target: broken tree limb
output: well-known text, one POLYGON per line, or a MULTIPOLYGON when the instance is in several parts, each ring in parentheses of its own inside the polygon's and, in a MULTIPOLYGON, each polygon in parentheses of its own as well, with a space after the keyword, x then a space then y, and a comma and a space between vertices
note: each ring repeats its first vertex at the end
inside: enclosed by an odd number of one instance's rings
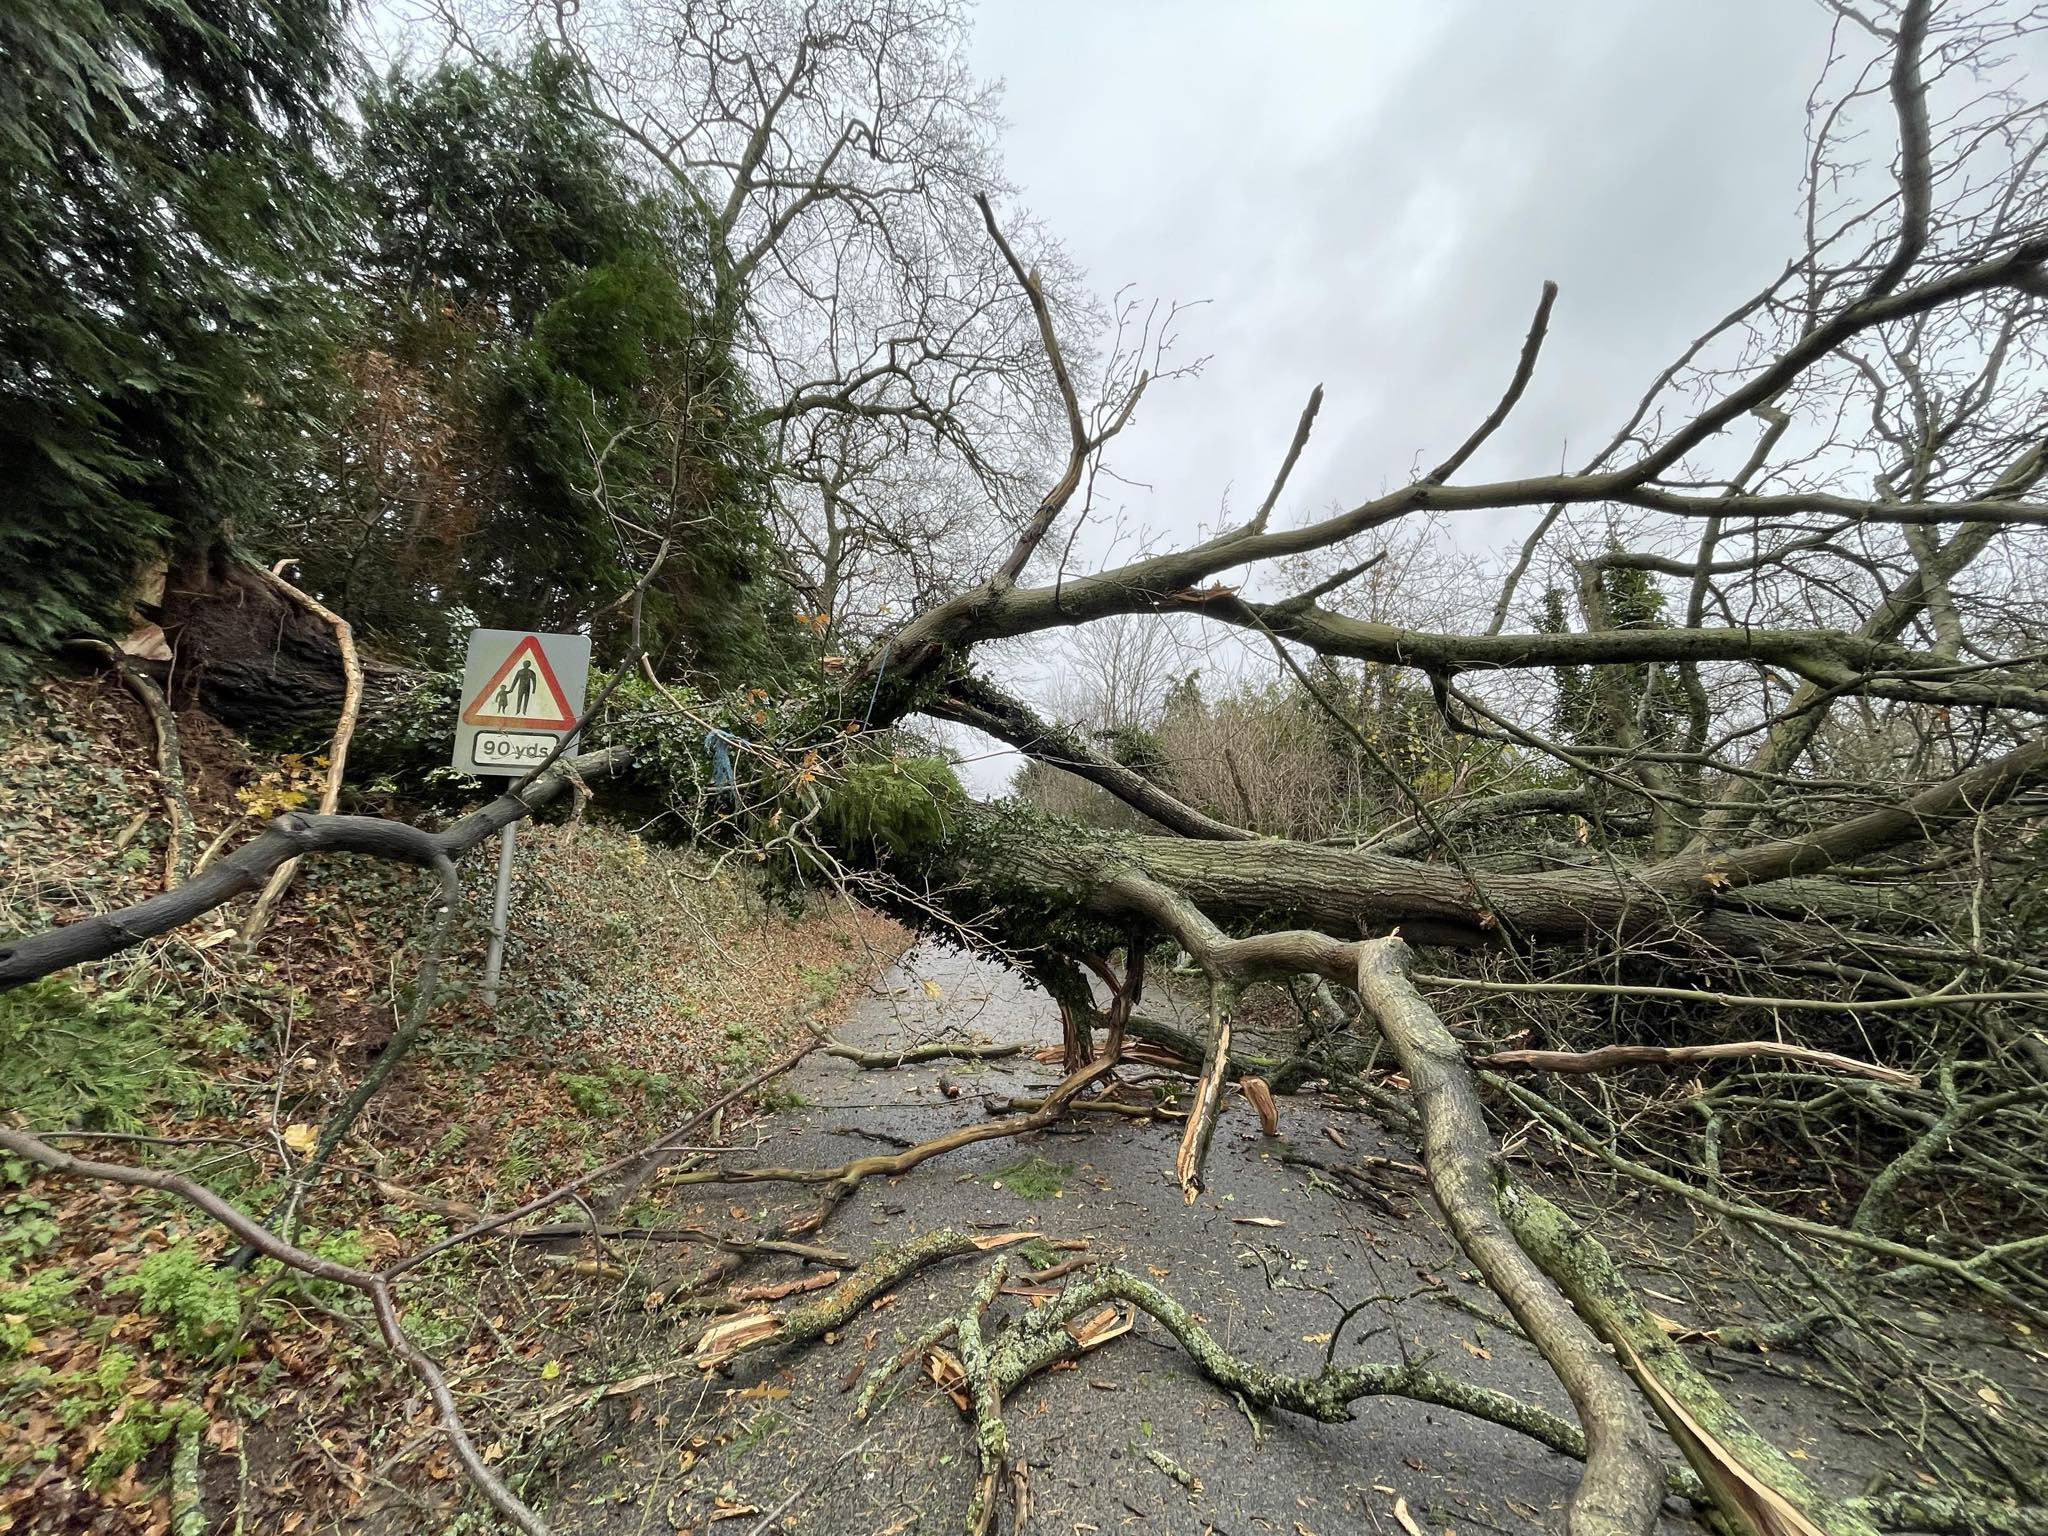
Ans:
MULTIPOLYGON (((256 568, 274 589, 329 625, 336 642, 344 678, 343 698, 329 748, 327 765, 318 813, 329 816, 337 812, 348 753, 362 702, 364 673, 354 645, 352 628, 343 618, 282 577, 287 561, 267 571, 256 568)), ((299 859, 291 858, 274 870, 239 933, 243 942, 252 942, 264 931, 295 875, 299 859)))
MULTIPOLYGON (((1584 1431, 1551 1411, 1412 1362, 1329 1367, 1314 1377, 1288 1377, 1230 1354, 1191 1312, 1158 1286, 1120 1267, 1095 1266, 995 1339, 991 1356, 1005 1397, 1031 1378, 1094 1347, 1077 1338, 1074 1324, 1112 1303, 1144 1311, 1166 1328, 1210 1381, 1254 1405, 1330 1423, 1349 1421, 1357 1402, 1373 1396, 1394 1396, 1449 1409, 1518 1432, 1576 1461, 1586 1459, 1584 1431)), ((1940 1532, 1947 1536, 2048 1536, 2048 1510, 1968 1498, 1907 1492, 1875 1495, 1848 1502, 1849 1516, 1884 1529, 1940 1532)), ((866 1419, 891 1375, 954 1335, 958 1319, 947 1319, 867 1375, 855 1417, 866 1419)), ((1708 1490, 1689 1468, 1673 1467, 1664 1476, 1669 1491, 1700 1505, 1708 1502, 1708 1490)))
POLYGON ((2015 1505, 1951 1494, 1934 1494, 1908 1491, 1853 1499, 1850 1505, 1884 1530, 1937 1533, 1941 1536, 2048 1536, 2048 1507, 2015 1505))
POLYGON ((945 691, 921 705, 921 713, 970 726, 1029 755, 1104 789, 1169 831, 1188 837, 1227 841, 1254 841, 1258 834, 1220 820, 1186 804, 1143 773, 1096 749, 1077 729, 1047 721, 1027 703, 981 677, 969 673, 952 682, 945 691))
POLYGON ((440 859, 454 859, 568 789, 572 774, 587 778, 623 769, 632 759, 629 748, 607 748, 563 759, 532 780, 435 832, 385 818, 291 813, 274 819, 260 835, 175 888, 137 904, 0 943, 0 989, 119 952, 190 921, 259 886, 283 862, 312 853, 342 851, 431 867, 440 859))
POLYGON ((1716 1508, 1734 1529, 1764 1536, 1825 1532, 1829 1536, 1876 1536, 1867 1519, 1815 1489, 1788 1458, 1754 1429, 1689 1362, 1678 1343, 1648 1316, 1602 1244, 1537 1191, 1501 1180, 1498 1204, 1517 1242, 1559 1287, 1635 1378, 1702 1481, 1716 1508))
POLYGON ((715 1167, 679 1175, 673 1184, 784 1182, 829 1186, 828 1199, 842 1198, 870 1176, 899 1176, 931 1158, 978 1142, 1034 1132, 1060 1119, 1083 1088, 1107 1074, 1113 1064, 1106 1059, 1091 1063, 1061 1081, 1036 1109, 1025 1114, 980 1125, 971 1125, 889 1155, 876 1155, 825 1168, 766 1167, 746 1168, 715 1167))
POLYGON ((1146 1312, 1168 1330, 1209 1380, 1259 1406, 1334 1424, 1351 1420, 1355 1402, 1371 1396, 1401 1396, 1467 1413, 1518 1431, 1567 1454, 1583 1460, 1585 1440, 1580 1429, 1552 1412, 1413 1363, 1330 1366, 1314 1377, 1288 1376, 1230 1354, 1197 1318, 1168 1293, 1127 1270, 1106 1266, 1091 1270, 1065 1288, 1057 1299, 1027 1315, 998 1358, 1006 1391, 1079 1350, 1067 1325, 1108 1303, 1117 1301, 1146 1312))
POLYGON ((740 1353, 771 1343, 803 1344, 845 1326, 868 1304, 915 1273, 951 1258, 992 1251, 1039 1237, 1037 1233, 1022 1231, 980 1236, 952 1229, 939 1229, 872 1255, 835 1284, 829 1293, 779 1315, 764 1311, 716 1322, 699 1338, 695 1353, 700 1366, 722 1366, 740 1353))
POLYGON ((921 1269, 950 1258, 991 1251, 1040 1236, 1029 1232, 976 1235, 943 1228, 873 1256, 840 1282, 827 1296, 794 1309, 783 1318, 783 1339, 791 1343, 802 1343, 843 1325, 874 1299, 921 1269))
POLYGON ((993 1527, 1003 1472, 1008 1466, 1007 1430, 1002 1417, 1003 1386, 990 1350, 982 1334, 981 1322, 1007 1277, 1006 1261, 999 1258, 989 1267, 956 1320, 954 1335, 973 1413, 979 1470, 976 1486, 970 1498, 965 1527, 970 1536, 984 1536, 993 1527))
POLYGON ((1516 1242, 1496 1203, 1490 1164, 1494 1147, 1462 1049, 1404 974, 1411 952, 1398 935, 1357 945, 1357 988, 1409 1079, 1422 1121, 1422 1148, 1432 1191, 1454 1235, 1562 1382, 1586 1429, 1588 1450, 1585 1473, 1571 1498, 1568 1523, 1573 1536, 1640 1536, 1652 1528, 1663 1493, 1656 1452, 1632 1387, 1554 1286, 1516 1242))
POLYGON ((1185 1204, 1192 1204, 1202 1188, 1202 1170, 1215 1127, 1229 1058, 1231 1027, 1228 1011, 1223 1006, 1221 982, 1212 976, 1209 988, 1209 1023, 1202 1068, 1195 1085, 1193 1099, 1176 1155, 1175 1170, 1185 1204))
POLYGON ((1006 1058, 1021 1053, 1025 1047, 1021 1044, 989 1045, 943 1042, 933 1042, 910 1047, 897 1051, 867 1051, 841 1044, 824 1046, 824 1055, 853 1062, 855 1066, 865 1070, 877 1070, 941 1059, 980 1061, 1006 1058))
MULTIPOLYGON (((1096 1330, 1084 1322, 1116 1303, 1151 1316, 1169 1331, 1209 1381, 1252 1404, 1328 1423, 1347 1422, 1355 1416, 1355 1403, 1370 1397, 1391 1396, 1451 1409, 1524 1435, 1575 1460, 1585 1460, 1585 1436, 1579 1427, 1549 1410, 1412 1362, 1329 1365, 1313 1377, 1288 1376, 1231 1354, 1193 1313, 1156 1285, 1120 1267, 1096 1266, 1065 1287, 1056 1298, 1033 1310, 996 1339, 991 1356, 1001 1393, 1007 1396, 1032 1377, 1127 1333, 1128 1321, 1096 1330)), ((890 1375, 956 1333, 957 1319, 948 1319, 872 1373, 864 1386, 856 1416, 865 1418, 890 1375)), ((1706 1497, 1695 1475, 1680 1467, 1667 1479, 1671 1492, 1698 1501, 1706 1497)))
POLYGON ((1705 1062, 1768 1057, 1910 1088, 1921 1085, 1918 1075, 1826 1051, 1773 1041, 1750 1041, 1686 1046, 1610 1045, 1583 1052, 1531 1049, 1501 1051, 1473 1059, 1475 1066, 1497 1071, 1527 1071, 1562 1074, 1589 1074, 1643 1067, 1671 1068, 1705 1062))
MULTIPOLYGON (((1580 1427, 1544 1408, 1411 1362, 1330 1367, 1313 1377, 1284 1376, 1230 1354, 1186 1308, 1159 1287, 1121 1268, 1105 1266, 1092 1269, 998 1340, 996 1360, 1002 1391, 1007 1395, 1031 1377, 1084 1351, 1068 1327, 1108 1303, 1122 1303, 1146 1312, 1168 1330, 1210 1381, 1257 1406, 1333 1423, 1351 1419, 1355 1403, 1371 1396, 1394 1396, 1449 1409, 1515 1431, 1577 1461, 1586 1459, 1586 1439, 1580 1427)), ((1850 1517, 1889 1530, 1930 1531, 1952 1536, 2048 1536, 2048 1510, 1967 1498, 1906 1492, 1849 1500, 1850 1517)), ((1689 1468, 1673 1467, 1664 1476, 1668 1490, 1695 1503, 1707 1503, 1707 1489, 1689 1468)), ((905 1362, 951 1335, 950 1319, 907 1352, 905 1362)))
MULTIPOLYGON (((1129 1102, 1104 1097, 1069 1104, 1068 1113, 1082 1115, 1110 1115, 1136 1119, 1185 1119, 1185 1112, 1168 1103, 1129 1102)), ((1028 1113, 1043 1108, 1045 1100, 1019 1097, 996 1101, 989 1106, 991 1114, 1028 1113)))
MULTIPOLYGON (((1310 1070, 1306 1059, 1256 1056, 1232 1052, 1227 1061, 1226 1075, 1236 1078, 1256 1076, 1264 1080, 1275 1093, 1290 1094, 1310 1070)), ((1134 1013, 1127 1022, 1127 1033, 1134 1038, 1171 1051, 1198 1071, 1203 1059, 1203 1044, 1193 1036, 1163 1021, 1134 1013)))

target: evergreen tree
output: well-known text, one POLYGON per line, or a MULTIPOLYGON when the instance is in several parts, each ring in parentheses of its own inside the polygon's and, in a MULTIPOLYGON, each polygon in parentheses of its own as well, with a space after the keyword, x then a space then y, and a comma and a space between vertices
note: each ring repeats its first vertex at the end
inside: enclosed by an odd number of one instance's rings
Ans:
POLYGON ((279 462, 302 440, 305 369, 325 308, 320 272, 336 226, 330 103, 343 63, 339 9, 331 0, 12 0, 0 9, 0 485, 0 671, 66 635, 119 625, 139 573, 158 552, 203 549, 264 515, 279 462))
POLYGON ((379 643, 441 661, 471 619, 496 626, 594 630, 601 657, 629 660, 632 609, 641 612, 641 646, 669 666, 757 681, 795 658, 800 635, 775 569, 766 523, 767 443, 747 422, 750 402, 729 356, 730 319, 712 304, 703 231, 689 208, 636 187, 615 150, 573 101, 578 82, 570 62, 543 49, 516 67, 445 67, 424 78, 393 76, 365 96, 357 176, 368 200, 368 231, 357 262, 363 328, 344 361, 354 404, 328 455, 326 495, 311 496, 300 545, 309 578, 379 643), (636 606, 629 597, 658 560, 636 606))
MULTIPOLYGON (((1614 745, 1639 728, 1644 746, 1655 749, 1671 745, 1679 737, 1684 704, 1683 682, 1674 666, 1642 663, 1601 667, 1561 666, 1553 669, 1556 689, 1552 731, 1562 741, 1582 745, 1614 745)), ((1663 616, 1666 598, 1650 574, 1639 568, 1602 565, 1590 600, 1603 627, 1617 630, 1670 627, 1663 616)), ((1565 633, 1571 630, 1563 593, 1549 589, 1534 625, 1543 633, 1565 633)), ((1610 541, 1610 552, 1620 548, 1610 541)))

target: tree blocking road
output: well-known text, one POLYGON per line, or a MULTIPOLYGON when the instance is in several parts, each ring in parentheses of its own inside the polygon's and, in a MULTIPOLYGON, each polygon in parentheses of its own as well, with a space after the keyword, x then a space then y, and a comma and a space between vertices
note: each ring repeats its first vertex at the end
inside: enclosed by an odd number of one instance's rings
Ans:
MULTIPOLYGON (((744 807, 717 830, 796 878, 833 882, 1027 966, 1061 1005, 1065 1080, 1043 1104, 981 1130, 828 1169, 709 1167, 691 1182, 793 1181, 822 1188, 818 1210, 769 1242, 806 1240, 860 1181, 1085 1108, 1120 1067, 1154 948, 1184 952, 1207 1003, 1173 1176, 1193 1199, 1233 1077, 1267 1087, 1232 1048, 1248 987, 1267 980, 1313 988, 1313 1018, 1274 1081, 1321 1080, 1366 1095, 1418 1132, 1433 1194, 1466 1252, 1564 1384, 1583 1425, 1586 1467, 1569 1515, 1577 1536, 1632 1536, 1651 1527, 1668 1480, 1647 1424, 1660 1419, 1692 1463, 1698 1494, 1738 1529, 1861 1532, 1878 1519, 1964 1531, 2039 1528, 2042 1478, 2009 1454, 2006 1487, 1901 1514, 1826 1500, 1650 1339, 1614 1267, 1499 1174, 1501 1126, 1613 1167, 1776 1241, 1791 1233, 1836 1255, 1817 1283, 1846 1324, 1879 1285, 1961 1284, 2010 1317, 2044 1321, 2048 974, 2039 789, 2048 777, 2048 624, 2041 619, 2048 428, 2041 406, 2048 293, 2048 108, 2001 84, 2024 24, 1915 0, 1894 11, 1843 16, 1808 151, 1806 244, 1779 277, 1696 338, 1581 469, 1486 482, 1457 479, 1536 379, 1563 300, 1545 283, 1500 398, 1432 471, 1338 513, 1289 527, 1275 515, 1325 402, 1312 396, 1252 517, 1203 541, 1090 572, 1066 567, 1112 441, 1137 425, 1153 372, 1120 355, 1086 401, 1043 277, 1012 250, 992 198, 978 198, 989 243, 1031 314, 1067 439, 1018 535, 984 581, 929 600, 824 688, 747 741, 744 807), (1278 657, 1361 763, 1388 751, 1317 682, 1354 664, 1407 675, 1426 691, 1460 771, 1427 788, 1405 776, 1375 824, 1317 840, 1266 835, 1256 816, 1186 799, 1170 771, 1015 699, 980 666, 980 647, 1130 615, 1220 629, 1278 657), (1504 512, 1536 519, 1491 604, 1466 628, 1411 626, 1347 610, 1348 594, 1406 520, 1504 512), (1095 831, 1011 805, 975 806, 868 742, 920 716, 973 726, 1116 797, 1152 830, 1095 831), (1732 1190, 1736 1162, 1853 1163, 1848 1215, 1829 1223, 1732 1190), (1643 1064, 1703 1066, 1680 1100, 1625 1091, 1602 1074, 1643 1064), (1470 1059, 1506 1047, 1498 1064, 1560 1071, 1542 1093, 1475 1074, 1470 1059), (1878 107, 1895 154, 1888 178, 1850 158, 1878 107), (1428 997, 1406 976, 1408 944, 1442 946, 1428 997), (1401 1070, 1389 1079, 1355 1046, 1376 1037, 1401 1070)), ((607 770, 677 787, 643 738, 581 757, 438 834, 368 817, 297 816, 151 902, 0 945, 0 983, 19 982, 145 941, 249 891, 287 858, 339 849, 445 868, 450 861, 568 784, 607 770)), ((983 1450, 983 1522, 1000 1486, 1002 1351, 979 1338, 982 1299, 955 1326, 983 1450)), ((683 742, 705 728, 640 658, 683 742)), ((1098 1277, 1094 1293, 1172 1312, 1131 1278, 1098 1277)))

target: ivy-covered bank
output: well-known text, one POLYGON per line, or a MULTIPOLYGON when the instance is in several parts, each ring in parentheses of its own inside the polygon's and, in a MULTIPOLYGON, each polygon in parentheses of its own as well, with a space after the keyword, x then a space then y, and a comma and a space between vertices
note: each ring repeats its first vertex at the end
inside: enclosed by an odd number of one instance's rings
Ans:
MULTIPOLYGON (((418 1043, 332 1160, 296 1240, 327 1259, 371 1267, 492 1209, 502 1209, 668 1129, 829 1025, 906 941, 882 916, 762 879, 763 866, 615 816, 607 800, 520 829, 505 986, 493 1011, 477 997, 493 871, 486 858, 468 859, 436 1002, 418 1043)), ((0 1156, 0 1529, 162 1531, 188 1509, 237 1510, 250 1529, 361 1518, 400 1486, 410 1516, 453 1516, 464 1487, 437 1443, 418 1447, 407 1400, 356 1294, 261 1263, 245 1273, 220 1264, 233 1245, 216 1225, 167 1195, 32 1178, 26 1163, 0 1156)), ((307 861, 271 927, 253 948, 235 936, 247 899, 139 950, 0 993, 0 1103, 13 1123, 91 1156, 119 1156, 144 1137, 158 1166, 198 1178, 248 1211, 274 1210, 335 1106, 386 1053, 417 986, 433 881, 413 871, 340 855, 307 861)), ((167 828, 136 814, 158 796, 148 718, 112 680, 49 679, 0 692, 0 933, 135 902, 161 884, 167 828)), ((435 1263, 408 1293, 407 1328, 494 1407, 479 1427, 531 1418, 554 1391, 552 1330, 588 1326, 583 1358, 599 1371, 617 1277, 539 1266, 546 1303, 527 1306, 522 1278, 479 1251, 435 1263)), ((195 711, 179 718, 197 846, 234 846, 317 793, 318 760, 247 746, 195 711)), ((402 749, 359 789, 365 803, 430 819, 476 787, 402 749)), ((501 1463, 516 1480, 554 1452, 547 1436, 512 1440, 501 1463)), ((734 1132, 790 1098, 773 1084, 727 1111, 734 1132)))

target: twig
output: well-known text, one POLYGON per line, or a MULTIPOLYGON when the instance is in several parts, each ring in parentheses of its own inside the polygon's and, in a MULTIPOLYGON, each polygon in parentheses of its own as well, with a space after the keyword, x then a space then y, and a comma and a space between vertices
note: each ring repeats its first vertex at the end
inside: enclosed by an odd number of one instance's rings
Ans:
POLYGON ((1314 387, 1298 421, 1294 435, 1270 489, 1243 533, 1249 536, 1264 532, 1272 512, 1307 442, 1324 399, 1323 387, 1319 384, 1314 387))
POLYGON ((720 1111, 763 1084, 789 1071, 824 1042, 815 1035, 778 1062, 754 1075, 659 1138, 506 1211, 487 1217, 462 1231, 444 1237, 425 1248, 389 1266, 384 1273, 393 1280, 440 1253, 503 1228, 530 1215, 553 1208, 565 1198, 604 1177, 673 1149, 720 1111))
POLYGON ((870 1436, 844 1448, 823 1467, 800 1483, 777 1505, 749 1530, 748 1536, 764 1536, 802 1497, 813 1491, 828 1479, 848 1460, 863 1453, 872 1443, 874 1436, 870 1436))
POLYGON ((935 1042, 909 1047, 901 1051, 870 1052, 839 1043, 824 1047, 824 1055, 852 1061, 857 1067, 870 1070, 893 1068, 903 1065, 941 1059, 982 1060, 1001 1059, 1019 1054, 1024 1048, 1023 1044, 988 1045, 942 1042, 935 1042))
POLYGON ((1674 987, 1622 985, 1571 981, 1555 982, 1513 982, 1415 972, 1410 977, 1417 983, 1491 992, 1622 997, 1701 1003, 1720 1008, 1744 1007, 1856 1014, 1908 1011, 1917 1009, 2002 1003, 2030 1003, 2048 1007, 2048 991, 1941 992, 1868 1000, 1839 1000, 1753 995, 1674 987))
POLYGON ((1434 484, 1444 482, 1478 450, 1504 421, 1525 390, 1544 340, 1551 311, 1558 293, 1558 285, 1547 279, 1543 284, 1538 304, 1508 388, 1492 412, 1456 451, 1427 476, 1425 483, 1434 484))
POLYGON ((88 651, 106 661, 124 687, 142 704, 151 722, 157 767, 168 826, 160 889, 172 890, 194 864, 195 828, 185 785, 181 749, 175 714, 165 694, 150 677, 131 666, 127 656, 116 647, 97 640, 83 639, 71 643, 75 648, 88 651))
POLYGON ((1503 1051, 1474 1059, 1474 1065, 1497 1071, 1531 1071, 1566 1074, 1591 1074, 1637 1067, 1675 1067, 1697 1062, 1760 1057, 1774 1057, 1909 1088, 1919 1087, 1921 1079, 1915 1074, 1818 1049, 1772 1041, 1753 1041, 1665 1047, 1616 1043, 1585 1052, 1530 1049, 1503 1051))

